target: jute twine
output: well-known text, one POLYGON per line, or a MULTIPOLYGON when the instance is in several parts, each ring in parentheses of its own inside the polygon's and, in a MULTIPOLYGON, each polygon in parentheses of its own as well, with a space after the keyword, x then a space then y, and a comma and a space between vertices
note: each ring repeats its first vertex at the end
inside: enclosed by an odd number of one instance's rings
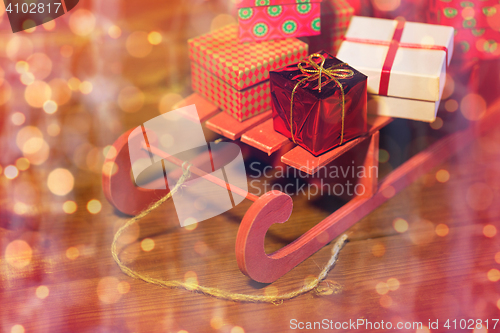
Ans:
POLYGON ((317 277, 307 282, 303 287, 291 292, 280 295, 253 295, 236 293, 216 288, 203 286, 193 283, 187 283, 175 280, 165 280, 154 278, 134 270, 125 265, 119 258, 117 247, 117 242, 123 232, 146 216, 172 197, 178 191, 182 185, 190 176, 189 165, 184 170, 182 175, 174 187, 169 193, 140 213, 129 220, 118 230, 114 236, 111 248, 112 256, 122 272, 132 278, 144 281, 165 288, 179 288, 198 293, 203 294, 221 299, 239 302, 268 303, 281 304, 283 301, 291 299, 314 290, 320 295, 322 291, 318 287, 321 281, 325 279, 328 273, 337 261, 340 252, 347 239, 347 235, 344 235, 339 238, 332 248, 330 259, 317 277))

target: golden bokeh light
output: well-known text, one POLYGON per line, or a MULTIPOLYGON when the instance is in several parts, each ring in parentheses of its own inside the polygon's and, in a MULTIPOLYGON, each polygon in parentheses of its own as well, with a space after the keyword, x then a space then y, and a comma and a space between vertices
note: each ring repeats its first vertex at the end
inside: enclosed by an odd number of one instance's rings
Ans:
POLYGON ((469 187, 466 193, 466 201, 469 207, 477 211, 482 211, 488 209, 491 205, 493 201, 493 192, 491 188, 487 184, 483 183, 475 183, 469 187))
POLYGON ((488 280, 492 282, 496 282, 500 280, 500 271, 497 269, 490 269, 487 274, 487 276, 488 280))
POLYGON ((374 7, 381 11, 386 11, 386 12, 395 10, 400 6, 401 2, 401 0, 373 0, 372 3, 374 7))
POLYGON ((73 77, 69 79, 67 85, 68 83, 69 88, 73 91, 78 91, 80 88, 81 81, 77 78, 75 77, 73 77))
POLYGON ((69 26, 72 32, 77 35, 83 37, 88 35, 92 33, 95 27, 96 19, 94 15, 89 11, 85 9, 78 9, 71 14, 69 22, 69 26))
POLYGON ((143 31, 135 31, 130 34, 127 38, 125 46, 129 54, 134 57, 139 58, 143 58, 147 56, 151 53, 152 49, 152 45, 148 42, 148 34, 143 31))
POLYGON ((19 157, 16 161, 16 165, 17 169, 21 171, 25 171, 30 167, 30 163, 28 159, 24 157, 20 158, 19 157))
POLYGON ((25 333, 25 330, 23 326, 19 324, 15 324, 17 325, 12 326, 10 333, 25 333))
POLYGON ((16 112, 11 115, 11 121, 14 125, 19 126, 23 125, 26 119, 25 115, 23 113, 19 112, 16 112))
POLYGON ((17 35, 12 36, 8 42, 5 51, 8 58, 13 61, 20 60, 26 60, 33 52, 33 44, 30 38, 21 35, 17 35))
POLYGON ((224 323, 222 318, 218 316, 213 316, 210 321, 210 325, 213 329, 218 330, 224 326, 224 323))
POLYGON ((31 263, 32 257, 32 250, 29 244, 22 240, 15 240, 8 244, 5 250, 5 259, 7 263, 13 267, 20 269, 25 267, 31 263))
POLYGON ((54 30, 56 26, 56 21, 52 19, 49 17, 47 17, 44 21, 46 22, 42 24, 42 25, 45 30, 50 31, 54 30))
POLYGON ((114 162, 110 161, 103 163, 102 171, 103 175, 110 177, 114 175, 118 172, 118 165, 114 162))
POLYGON ((445 101, 445 107, 446 111, 450 112, 454 112, 458 109, 459 105, 459 104, 456 100, 452 99, 445 101))
POLYGON ((396 193, 396 191, 394 187, 392 186, 388 186, 382 190, 382 194, 384 197, 389 199, 393 197, 396 193))
POLYGON ((141 247, 143 251, 148 252, 152 251, 154 249, 155 245, 154 239, 146 238, 141 241, 141 247))
POLYGON ((27 103, 31 106, 35 108, 42 108, 45 102, 51 99, 51 88, 46 82, 42 81, 36 81, 26 87, 24 96, 27 103))
POLYGON ((497 252, 495 255, 495 259, 496 263, 500 264, 500 252, 497 252))
POLYGON ((59 78, 55 78, 49 82, 49 85, 51 89, 51 100, 55 102, 59 106, 64 104, 68 102, 71 98, 72 93, 70 88, 68 84, 65 80, 59 78))
POLYGON ((445 86, 444 87, 441 99, 444 100, 449 98, 453 93, 455 89, 455 82, 453 78, 450 74, 447 73, 446 76, 445 86))
POLYGON ((377 293, 381 295, 384 295, 388 293, 389 292, 389 288, 387 283, 383 282, 378 282, 375 288, 377 293))
POLYGON ((74 186, 74 177, 72 173, 68 170, 63 168, 57 168, 50 172, 47 181, 47 185, 50 191, 54 194, 60 196, 65 196, 73 190, 74 186))
POLYGON ((44 112, 48 114, 53 114, 58 110, 58 106, 56 102, 52 100, 49 100, 44 103, 43 108, 44 112))
POLYGON ((119 293, 122 294, 127 294, 130 290, 130 285, 129 283, 125 281, 122 281, 118 283, 117 288, 119 293))
POLYGON ((443 125, 443 121, 440 117, 436 117, 436 118, 431 124, 430 122, 430 127, 435 130, 437 130, 441 129, 443 125))
POLYGON ((108 34, 111 38, 116 39, 120 37, 122 33, 121 28, 115 25, 111 25, 108 30, 108 34))
POLYGON ((448 171, 444 169, 440 169, 436 174, 436 180, 441 183, 445 183, 446 182, 450 179, 450 175, 448 171))
POLYGON ((411 241, 416 245, 423 245, 427 244, 432 241, 435 235, 435 227, 433 223, 427 220, 420 220, 416 222, 413 222, 409 229, 409 236, 411 241))
POLYGON ((162 36, 159 32, 155 31, 153 31, 148 34, 148 39, 149 43, 153 45, 157 45, 161 43, 162 41, 162 36))
POLYGON ((190 219, 194 219, 192 218, 187 218, 185 221, 185 223, 190 223, 190 224, 185 225, 184 229, 190 231, 192 231, 196 229, 198 225, 198 224, 197 222, 193 223, 192 223, 190 219))
POLYGON ((118 104, 122 110, 127 113, 133 113, 139 111, 143 107, 145 99, 144 93, 138 88, 133 86, 129 86, 122 89, 118 96, 118 104))
POLYGON ((500 298, 497 302, 497 307, 500 311, 500 298))
POLYGON ((101 279, 98 283, 97 290, 97 294, 100 301, 106 304, 113 304, 119 301, 122 295, 119 291, 118 286, 120 282, 117 278, 112 276, 108 276, 101 279))
POLYGON ((178 94, 174 93, 167 93, 160 99, 159 106, 159 114, 163 114, 179 107, 177 104, 183 100, 182 96, 178 94))
POLYGON ((117 153, 117 152, 116 148, 110 145, 109 145, 103 148, 103 156, 107 159, 112 159, 116 157, 117 153))
POLYGON ((26 72, 21 74, 20 79, 21 83, 22 83, 27 86, 33 84, 35 81, 35 77, 32 73, 28 72, 26 72))
POLYGON ((392 298, 388 295, 383 295, 380 299, 380 301, 379 302, 382 307, 387 308, 392 307, 390 306, 394 303, 393 302, 392 298))
POLYGON ((195 252, 201 255, 205 255, 207 253, 208 249, 208 248, 205 242, 201 241, 197 241, 194 246, 194 248, 195 252))
POLYGON ((91 82, 87 81, 84 81, 79 85, 79 89, 81 93, 86 95, 89 94, 93 91, 93 86, 91 82))
POLYGON ((449 227, 445 224, 438 224, 435 229, 435 233, 440 237, 444 237, 448 235, 449 231, 449 227))
POLYGON ((13 165, 7 165, 4 170, 4 174, 7 179, 15 179, 19 174, 18 168, 13 165))
POLYGON ((393 226, 395 230, 399 233, 403 233, 407 231, 409 226, 407 221, 401 218, 396 218, 393 222, 393 226))
POLYGON ((386 248, 384 244, 380 243, 375 243, 377 244, 374 244, 371 250, 373 256, 377 257, 381 257, 385 254, 386 250, 386 248))
POLYGON ((29 66, 29 71, 34 75, 36 80, 43 80, 49 76, 52 70, 53 65, 51 59, 44 53, 35 53, 28 57, 27 62, 29 66))
POLYGON ((489 224, 483 227, 483 232, 484 236, 489 237, 487 238, 492 238, 497 234, 497 230, 495 226, 493 225, 489 224))
POLYGON ((25 73, 29 71, 29 64, 25 61, 21 61, 23 60, 16 62, 15 68, 18 73, 21 74, 25 73))
POLYGON ((389 278, 387 281, 387 286, 390 291, 396 291, 400 286, 400 281, 395 278, 389 278))
MULTIPOLYGON (((134 242, 139 238, 140 232, 140 228, 139 224, 136 223, 131 225, 123 232, 118 240, 118 243, 125 245, 126 245, 130 244, 134 242)), ((115 226, 115 230, 119 230, 117 229, 122 226, 120 225, 122 224, 118 223, 115 226)))
POLYGON ((278 295, 279 291, 279 289, 277 287, 273 286, 269 286, 264 289, 264 295, 273 297, 278 295))
POLYGON ((60 131, 61 130, 59 125, 56 123, 52 123, 47 126, 47 134, 50 136, 54 137, 58 135, 59 135, 60 131))
POLYGON ((234 326, 231 330, 230 333, 245 333, 244 329, 242 327, 238 326, 234 326))
POLYGON ((36 24, 33 20, 29 19, 28 19, 24 21, 22 25, 23 32, 26 33, 31 34, 29 33, 34 33, 36 30, 37 29, 36 24))
POLYGON ((210 28, 211 31, 214 31, 228 25, 237 23, 235 18, 231 15, 225 14, 219 14, 212 20, 210 28))
POLYGON ((97 214, 101 211, 102 207, 102 205, 100 201, 96 199, 91 199, 87 204, 87 210, 92 214, 97 214))
POLYGON ((176 333, 190 333, 188 331, 184 330, 180 330, 176 333))
POLYGON ((465 96, 460 103, 460 109, 464 117, 469 120, 474 120, 472 121, 478 120, 482 118, 486 111, 486 106, 487 108, 486 102, 483 97, 477 94, 471 93, 465 96))
POLYGON ((19 215, 23 215, 27 213, 29 209, 28 205, 22 202, 16 202, 14 205, 13 210, 15 214, 19 215))
POLYGON ((191 271, 187 271, 184 276, 185 283, 188 284, 194 285, 198 285, 198 277, 196 273, 197 272, 191 271))
POLYGON ((80 252, 77 247, 69 247, 66 251, 66 257, 71 260, 74 260, 78 258, 80 254, 80 252))
POLYGON ((44 285, 37 287, 36 292, 36 297, 40 299, 44 299, 48 297, 49 295, 49 288, 46 286, 42 286, 44 285))
POLYGON ((63 211, 67 214, 71 214, 75 213, 77 209, 77 204, 73 201, 69 200, 64 202, 62 207, 63 211))
POLYGON ((389 161, 390 155, 388 151, 384 149, 380 149, 379 152, 379 162, 381 163, 385 163, 389 161))

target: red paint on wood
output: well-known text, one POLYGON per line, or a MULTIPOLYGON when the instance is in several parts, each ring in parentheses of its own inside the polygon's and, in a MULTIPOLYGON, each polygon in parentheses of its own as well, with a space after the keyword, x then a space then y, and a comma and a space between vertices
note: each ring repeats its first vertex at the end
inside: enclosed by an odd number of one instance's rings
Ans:
POLYGON ((256 126, 245 133, 241 136, 241 141, 270 155, 285 145, 291 142, 288 138, 279 133, 274 130, 273 123, 273 119, 269 119, 261 124, 256 126))
POLYGON ((206 122, 206 127, 213 131, 222 135, 232 140, 235 140, 241 137, 241 135, 251 129, 272 117, 272 112, 273 111, 269 110, 265 112, 255 116, 242 122, 240 122, 226 112, 222 112, 213 117, 206 122))

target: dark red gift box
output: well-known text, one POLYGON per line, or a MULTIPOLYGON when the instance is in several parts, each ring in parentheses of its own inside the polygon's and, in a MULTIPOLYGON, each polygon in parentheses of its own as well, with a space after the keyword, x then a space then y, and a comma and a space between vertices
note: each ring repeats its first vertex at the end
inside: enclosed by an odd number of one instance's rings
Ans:
POLYGON ((308 58, 297 64, 293 64, 274 71, 270 71, 271 101, 273 113, 274 130, 281 133, 316 156, 359 136, 365 134, 367 130, 367 76, 363 74, 322 50, 317 54, 313 54, 308 58), (342 96, 344 96, 344 110, 342 110, 342 96), (319 84, 319 78, 321 74, 321 90, 319 84))

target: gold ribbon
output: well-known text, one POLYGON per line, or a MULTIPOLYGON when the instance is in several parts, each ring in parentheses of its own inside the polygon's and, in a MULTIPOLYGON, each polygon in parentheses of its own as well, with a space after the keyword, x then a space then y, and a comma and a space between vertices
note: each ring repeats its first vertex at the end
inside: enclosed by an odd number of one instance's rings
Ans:
POLYGON ((341 91, 342 101, 341 99, 342 123, 340 146, 343 142, 345 114, 345 97, 343 85, 337 80, 339 79, 350 78, 354 76, 354 72, 352 70, 343 68, 336 68, 345 64, 344 62, 324 69, 324 64, 326 60, 324 56, 317 53, 309 55, 308 62, 300 62, 296 65, 302 73, 299 77, 304 76, 295 86, 292 91, 290 107, 290 130, 293 142, 296 143, 293 131, 293 101, 296 90, 302 83, 312 81, 318 80, 318 86, 312 89, 318 89, 321 93, 321 88, 333 81, 338 85, 341 91), (321 62, 319 65, 314 61, 314 58, 320 58, 321 62), (322 76, 324 75, 328 76, 326 80, 322 82, 322 76), (303 65, 312 66, 312 69, 303 67, 303 65))

